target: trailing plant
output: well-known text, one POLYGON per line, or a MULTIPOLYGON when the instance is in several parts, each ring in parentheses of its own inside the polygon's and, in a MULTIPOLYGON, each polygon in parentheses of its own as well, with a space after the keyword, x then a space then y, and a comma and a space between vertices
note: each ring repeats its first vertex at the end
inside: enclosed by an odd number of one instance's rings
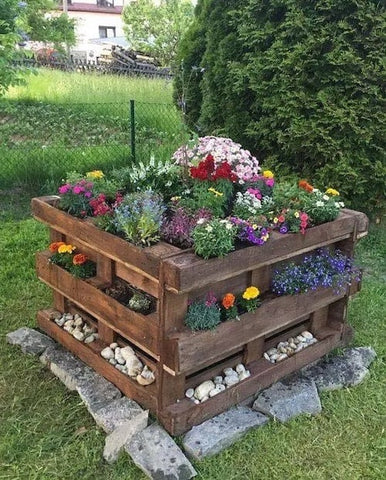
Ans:
POLYGON ((117 231, 124 233, 127 240, 137 245, 149 245, 159 240, 159 232, 163 216, 166 209, 162 202, 162 197, 158 194, 150 190, 146 190, 148 191, 132 193, 125 196, 122 201, 114 210, 115 219, 117 231))
POLYGON ((269 238, 269 230, 268 223, 266 218, 262 216, 258 217, 260 218, 255 218, 250 221, 246 221, 237 217, 230 217, 230 221, 236 226, 237 230, 237 237, 240 241, 248 243, 254 245, 263 245, 269 238))
POLYGON ((225 219, 221 220, 217 218, 213 218, 212 220, 200 220, 193 231, 194 248, 196 254, 206 259, 213 257, 222 257, 234 249, 234 242, 237 232, 237 228, 229 221, 225 219))
POLYGON ((283 268, 275 271, 272 280, 272 291, 278 295, 283 295, 305 293, 311 290, 315 290, 320 287, 327 288, 332 287, 336 293, 343 292, 354 279, 359 281, 360 277, 360 272, 359 268, 355 266, 352 259, 346 256, 338 250, 330 252, 326 247, 310 254, 305 255, 300 263, 296 264, 292 262, 283 268))

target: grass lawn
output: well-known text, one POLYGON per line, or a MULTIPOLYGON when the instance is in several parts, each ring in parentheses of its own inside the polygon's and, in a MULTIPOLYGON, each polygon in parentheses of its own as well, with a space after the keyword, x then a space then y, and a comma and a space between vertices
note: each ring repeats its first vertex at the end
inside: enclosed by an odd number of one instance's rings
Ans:
MULTIPOLYGON (((98 429, 77 395, 68 391, 35 357, 21 354, 18 348, 5 343, 5 333, 23 326, 35 327, 35 314, 37 310, 50 305, 51 299, 49 289, 36 279, 34 268, 34 252, 45 248, 48 241, 47 231, 41 224, 30 218, 28 206, 29 199, 20 191, 0 194, 0 249, 2 257, 0 274, 0 479, 52 480, 65 479, 141 480, 145 478, 125 453, 114 466, 105 464, 101 457, 105 435, 98 429)), ((300 417, 284 425, 272 422, 266 427, 251 432, 235 445, 217 456, 195 464, 201 480, 234 480, 305 479, 320 480, 340 479, 344 480, 381 479, 385 477, 385 442, 384 438, 385 394, 384 383, 386 290, 385 286, 386 272, 385 262, 386 229, 377 226, 358 246, 358 256, 366 271, 362 290, 350 305, 349 320, 356 330, 354 345, 371 345, 377 350, 378 358, 371 368, 370 375, 361 386, 350 389, 322 394, 323 413, 316 417, 300 417)))
POLYGON ((5 98, 0 100, 0 157, 1 161, 0 178, 0 188, 16 185, 27 187, 36 194, 48 191, 46 184, 58 183, 70 169, 82 172, 95 168, 107 171, 114 167, 122 166, 131 162, 130 99, 135 100, 135 120, 136 158, 147 161, 153 154, 166 161, 182 142, 181 117, 172 102, 172 83, 165 80, 121 77, 109 75, 72 73, 41 69, 37 73, 29 75, 25 85, 11 88, 5 98))

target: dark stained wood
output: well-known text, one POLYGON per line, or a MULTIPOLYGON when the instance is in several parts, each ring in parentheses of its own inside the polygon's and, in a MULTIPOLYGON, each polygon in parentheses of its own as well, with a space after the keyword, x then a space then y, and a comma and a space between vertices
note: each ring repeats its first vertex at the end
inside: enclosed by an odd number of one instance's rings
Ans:
POLYGON ((243 363, 248 364, 262 357, 263 354, 265 349, 264 346, 264 336, 255 339, 247 343, 245 347, 243 359, 243 363))
POLYGON ((98 320, 104 323, 126 338, 130 338, 132 342, 141 348, 155 358, 158 358, 158 323, 156 314, 151 314, 144 316, 127 308, 112 298, 102 292, 86 281, 74 277, 69 273, 63 269, 49 262, 50 252, 43 252, 37 255, 37 272, 40 279, 55 290, 60 292, 77 305, 87 311, 98 320))
POLYGON ((135 287, 146 292, 156 298, 158 298, 158 291, 159 289, 158 280, 153 278, 145 277, 140 273, 131 269, 129 265, 125 265, 120 262, 115 262, 115 276, 124 280, 135 287))
POLYGON ((318 359, 333 349, 341 345, 340 335, 331 335, 323 340, 307 348, 287 359, 277 364, 272 364, 263 359, 257 361, 247 366, 251 372, 251 376, 243 381, 201 404, 195 405, 192 401, 185 399, 168 407, 159 413, 159 420, 172 435, 181 435, 193 426, 199 424, 215 415, 219 414, 227 408, 238 403, 270 385, 287 375, 318 359))
POLYGON ((329 310, 329 306, 328 305, 312 313, 311 317, 310 326, 310 331, 314 334, 319 331, 327 325, 327 322, 329 310))
POLYGON ((102 322, 98 320, 98 332, 100 340, 106 344, 110 344, 114 342, 115 340, 115 331, 111 328, 102 322))

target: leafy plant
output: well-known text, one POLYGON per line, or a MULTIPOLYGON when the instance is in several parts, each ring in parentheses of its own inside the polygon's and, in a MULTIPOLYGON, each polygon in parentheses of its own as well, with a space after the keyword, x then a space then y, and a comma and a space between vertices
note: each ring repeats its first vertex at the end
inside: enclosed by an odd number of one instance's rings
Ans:
POLYGON ((114 210, 115 219, 117 230, 124 233, 128 241, 138 245, 148 245, 159 240, 159 231, 163 215, 165 211, 165 207, 162 202, 162 197, 158 194, 150 190, 146 190, 148 191, 132 193, 125 196, 120 204, 114 210))
POLYGON ((236 227, 229 221, 224 219, 222 220, 215 218, 208 221, 204 220, 199 222, 193 231, 194 248, 196 254, 206 259, 213 257, 222 257, 234 249, 234 243, 237 231, 236 227))
POLYGON ((212 297, 212 301, 208 300, 199 302, 199 301, 191 303, 188 308, 186 317, 185 318, 185 324, 192 330, 207 330, 216 328, 221 322, 221 313, 219 308, 217 305, 217 299, 214 297, 212 297))
POLYGON ((149 297, 144 294, 140 292, 136 292, 130 299, 128 305, 129 308, 133 310, 138 312, 147 313, 149 310, 151 306, 151 301, 149 297))
POLYGON ((233 184, 228 180, 220 179, 215 181, 201 180, 194 180, 190 190, 189 195, 183 197, 179 202, 180 205, 194 211, 204 208, 209 210, 214 216, 223 217, 229 208, 233 194, 233 184))
POLYGON ((76 247, 70 244, 66 244, 63 242, 54 242, 49 245, 49 249, 52 253, 49 261, 54 264, 58 265, 70 272, 73 276, 80 278, 89 278, 96 275, 96 266, 94 262, 90 261, 86 255, 79 253, 74 254, 76 247))

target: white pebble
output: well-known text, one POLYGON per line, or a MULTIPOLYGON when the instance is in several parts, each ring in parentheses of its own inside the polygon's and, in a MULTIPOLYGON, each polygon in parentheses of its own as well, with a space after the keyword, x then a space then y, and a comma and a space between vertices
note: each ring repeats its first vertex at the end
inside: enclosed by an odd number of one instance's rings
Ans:
POLYGON ((62 317, 55 319, 54 320, 57 325, 61 327, 65 324, 66 320, 63 316, 62 317))
POLYGON ((224 381, 225 385, 229 387, 238 383, 239 383, 239 377, 236 375, 226 375, 224 381))
POLYGON ((269 356, 276 354, 277 354, 277 349, 275 348, 271 348, 266 352, 268 355, 269 356))
POLYGON ((72 334, 74 338, 75 338, 79 341, 83 341, 85 337, 83 333, 81 331, 77 330, 75 330, 72 334))
POLYGON ((240 374, 246 370, 244 365, 242 364, 238 364, 235 369, 238 374, 240 374))
POLYGON ((74 321, 72 320, 66 320, 65 324, 64 322, 64 327, 73 327, 74 325, 74 321))
POLYGON ((110 360, 109 358, 109 363, 115 366, 116 364, 117 366, 117 360, 116 362, 115 358, 111 358, 110 360))
POLYGON ((289 357, 288 356, 287 354, 281 354, 277 359, 278 363, 279 362, 289 357))
POLYGON ((188 398, 192 398, 194 395, 194 389, 192 388, 190 388, 186 390, 185 395, 188 398))
POLYGON ((298 335, 296 338, 299 342, 303 342, 303 344, 306 340, 302 335, 298 335))
POLYGON ((306 340, 310 340, 314 337, 311 332, 307 331, 303 331, 301 334, 306 340))
POLYGON ((95 338, 94 334, 90 334, 92 335, 87 336, 84 341, 85 345, 86 344, 92 343, 95 339, 95 338))
POLYGON ((239 380, 241 381, 251 376, 251 374, 249 370, 246 370, 242 372, 239 375, 239 380))
POLYGON ((115 366, 116 369, 122 372, 124 372, 124 366, 120 364, 117 363, 115 366))
POLYGON ((101 352, 101 356, 106 359, 108 360, 114 358, 114 351, 109 347, 105 347, 101 352))
POLYGON ((234 369, 230 368, 225 368, 223 371, 224 375, 237 375, 236 371, 234 369))
POLYGON ((215 384, 210 380, 202 383, 197 387, 196 387, 194 395, 198 400, 201 400, 208 395, 211 390, 215 388, 215 384))
POLYGON ((202 398, 200 402, 202 403, 208 400, 209 398, 209 396, 206 396, 202 398))
POLYGON ((73 318, 74 318, 72 314, 68 313, 64 314, 64 315, 67 321, 68 320, 73 320, 73 318))
POLYGON ((77 327, 82 327, 84 322, 83 322, 82 318, 78 318, 74 320, 74 325, 77 327))
POLYGON ((118 347, 118 344, 114 342, 115 343, 111 343, 110 346, 111 349, 114 350, 118 347))
POLYGON ((200 404, 200 401, 198 399, 194 399, 194 403, 196 404, 200 404))
POLYGON ((222 384, 223 382, 223 377, 221 376, 217 376, 215 378, 214 376, 213 382, 216 384, 214 385, 222 384))
POLYGON ((263 355, 266 360, 270 361, 271 359, 270 360, 270 355, 266 352, 265 351, 264 355, 263 355))
POLYGON ((216 388, 210 391, 209 393, 209 397, 211 398, 222 392, 222 390, 220 390, 216 385, 216 388))

